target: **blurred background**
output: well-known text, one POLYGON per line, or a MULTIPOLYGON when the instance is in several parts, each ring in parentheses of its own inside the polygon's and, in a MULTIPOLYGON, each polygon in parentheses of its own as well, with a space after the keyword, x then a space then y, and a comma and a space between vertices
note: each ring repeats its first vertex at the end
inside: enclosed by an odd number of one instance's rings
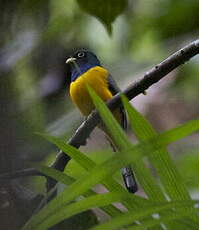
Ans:
MULTIPOLYGON (((67 141, 84 119, 79 112, 72 104, 69 97, 69 78, 65 64, 66 58, 79 48, 87 48, 95 52, 103 64, 113 75, 122 90, 141 76, 148 70, 188 43, 197 39, 199 20, 199 5, 197 0, 128 0, 107 1, 77 0, 42 1, 34 0, 14 0, 10 1, 0 0, 0 7, 0 162, 0 173, 12 172, 19 169, 30 167, 36 163, 47 165, 52 162, 56 155, 57 149, 39 136, 34 132, 46 132, 51 135, 61 136, 67 141)), ((199 57, 195 57, 185 65, 177 69, 149 89, 146 96, 140 95, 131 102, 153 125, 160 132, 192 119, 198 118, 199 110, 199 87, 199 57)), ((27 200, 33 201, 34 195, 45 191, 45 180, 41 178, 23 178, 0 186, 0 220, 5 229, 18 229, 31 213, 27 204, 27 200)), ((193 196, 199 198, 198 190, 199 186, 199 150, 198 133, 170 146, 172 156, 193 196)), ((91 136, 86 147, 81 148, 96 161, 104 160, 107 156, 97 152, 109 148, 101 132, 96 130, 91 136)), ((82 169, 72 162, 66 170, 69 175, 78 177, 82 169)))

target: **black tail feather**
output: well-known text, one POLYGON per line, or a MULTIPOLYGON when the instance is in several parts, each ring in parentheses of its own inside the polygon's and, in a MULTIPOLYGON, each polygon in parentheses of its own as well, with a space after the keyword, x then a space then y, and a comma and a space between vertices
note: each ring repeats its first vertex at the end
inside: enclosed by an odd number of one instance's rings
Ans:
MULTIPOLYGON (((130 193, 134 193, 137 192, 138 188, 138 185, 137 185, 135 177, 132 169, 131 166, 127 166, 123 168, 122 169, 122 175, 124 182, 125 185, 127 189, 130 193)), ((117 148, 116 147, 107 133, 106 132, 106 137, 112 148, 114 152, 117 152, 117 148)))
POLYGON ((138 189, 138 188, 135 177, 132 170, 130 166, 126 166, 128 167, 122 168, 122 174, 125 185, 127 189, 130 193, 136 193, 138 189))

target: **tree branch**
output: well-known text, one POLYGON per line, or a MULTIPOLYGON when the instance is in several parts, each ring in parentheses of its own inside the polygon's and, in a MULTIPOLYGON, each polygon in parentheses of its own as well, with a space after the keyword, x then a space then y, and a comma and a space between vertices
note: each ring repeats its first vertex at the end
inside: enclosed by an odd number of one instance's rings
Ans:
MULTIPOLYGON (((111 100, 108 101, 107 106, 112 110, 120 106, 121 105, 120 94, 125 94, 128 98, 130 100, 142 93, 155 83, 162 79, 164 77, 170 72, 179 66, 187 62, 191 58, 199 53, 199 40, 196 40, 178 51, 170 56, 162 62, 154 67, 149 71, 145 73, 144 77, 140 80, 130 85, 128 88, 114 96, 111 100)), ((90 134, 99 122, 100 120, 99 113, 95 110, 89 115, 87 120, 83 122, 79 128, 77 129, 75 133, 67 143, 77 148, 79 148, 81 145, 85 145, 86 141, 90 134)), ((61 171, 63 171, 66 165, 70 159, 70 157, 61 151, 57 155, 56 161, 55 159, 54 163, 50 166, 61 171)), ((51 185, 48 187, 52 188, 51 185)))
MULTIPOLYGON (((199 54, 199 40, 196 40, 178 51, 170 56, 162 62, 154 67, 149 71, 145 73, 144 77, 138 81, 130 85, 128 88, 114 96, 112 99, 107 102, 107 106, 112 110, 120 106, 121 105, 120 94, 125 94, 128 98, 130 100, 134 98, 138 95, 142 93, 155 83, 162 79, 164 77, 170 72, 179 66, 187 62, 191 58, 199 54)), ((84 121, 67 143, 77 148, 81 146, 86 144, 86 141, 90 134, 96 126, 100 121, 100 118, 98 113, 95 109, 88 117, 87 121, 84 121)), ((35 169, 26 169, 20 171, 14 172, 10 174, 4 174, 0 176, 0 183, 6 179, 14 179, 18 177, 27 176, 40 175, 44 175, 35 169)), ((60 171, 64 170, 70 158, 68 155, 60 151, 57 156, 55 160, 51 166, 52 167, 60 171)), ((55 183, 57 182, 47 177, 47 189, 48 191, 57 184, 55 183)))
POLYGON ((21 177, 36 176, 45 176, 44 174, 33 168, 26 168, 28 169, 19 170, 9 173, 5 173, 1 175, 0 176, 0 184, 6 181, 7 180, 16 179, 21 177))

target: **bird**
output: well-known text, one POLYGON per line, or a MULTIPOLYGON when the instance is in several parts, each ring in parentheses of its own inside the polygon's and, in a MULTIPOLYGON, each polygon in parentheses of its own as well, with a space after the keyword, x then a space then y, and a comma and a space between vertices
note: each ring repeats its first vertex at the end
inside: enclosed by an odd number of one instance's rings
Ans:
MULTIPOLYGON (((92 52, 88 50, 84 49, 80 49, 73 53, 73 55, 66 59, 66 63, 68 66, 68 74, 70 78, 70 84, 69 93, 72 101, 84 116, 87 117, 95 108, 87 89, 87 85, 93 88, 93 89, 102 100, 106 102, 112 98, 116 94, 121 91, 120 90, 115 81, 107 69, 102 66, 97 56, 92 52)), ((134 174, 130 166, 128 165, 121 170, 125 186, 130 193, 135 193, 138 189, 134 174)), ((120 107, 112 112, 115 117, 122 127, 123 129, 127 129, 127 118, 126 113, 123 107, 120 107)), ((102 123, 97 126, 103 130, 112 147, 115 152, 116 148, 110 137, 110 136, 104 125, 102 123)))

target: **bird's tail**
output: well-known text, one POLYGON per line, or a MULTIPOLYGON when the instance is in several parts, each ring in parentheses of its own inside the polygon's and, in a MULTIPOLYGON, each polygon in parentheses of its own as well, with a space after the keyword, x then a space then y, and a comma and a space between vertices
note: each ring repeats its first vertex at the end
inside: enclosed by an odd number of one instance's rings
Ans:
MULTIPOLYGON (((130 193, 134 193, 137 192, 138 188, 134 174, 130 165, 127 166, 121 169, 122 176, 126 187, 127 189, 130 193)), ((106 137, 112 148, 115 153, 117 150, 117 149, 112 140, 107 133, 108 132, 104 130, 104 131, 106 135, 106 137)))
POLYGON ((122 174, 125 185, 127 189, 130 193, 134 193, 137 192, 138 188, 134 174, 132 170, 131 166, 127 166, 123 168, 122 169, 122 174))

